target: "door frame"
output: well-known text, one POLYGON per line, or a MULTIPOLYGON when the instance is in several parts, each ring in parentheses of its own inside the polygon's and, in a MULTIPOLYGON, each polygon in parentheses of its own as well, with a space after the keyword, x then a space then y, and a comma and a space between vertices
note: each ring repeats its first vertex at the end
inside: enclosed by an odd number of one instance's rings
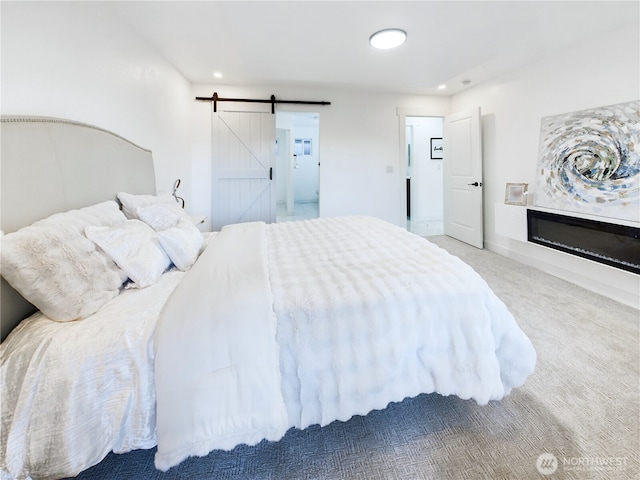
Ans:
MULTIPOLYGON (((398 168, 399 178, 399 189, 400 195, 398 199, 398 204, 402 207, 406 205, 406 181, 407 171, 405 143, 406 145, 406 133, 405 129, 406 123, 406 117, 443 117, 449 115, 449 109, 433 107, 428 108, 420 107, 399 107, 395 110, 399 120, 398 168)), ((406 218, 406 209, 401 207, 398 218, 398 225, 407 225, 406 218)))
MULTIPOLYGON (((399 137, 398 148, 398 166, 399 198, 397 198, 397 203, 401 208, 398 209, 398 225, 407 225, 406 218, 406 208, 403 208, 406 203, 406 174, 407 172, 405 147, 406 143, 406 117, 442 117, 446 117, 456 113, 447 108, 437 107, 397 107, 396 112, 399 119, 398 126, 399 137)), ((445 206, 444 217, 445 226, 446 226, 447 216, 447 211, 445 206)), ((482 221, 484 224, 484 212, 482 212, 482 221)), ((480 114, 480 124, 483 122, 480 114)))
POLYGON ((278 174, 274 177, 276 181, 276 204, 277 204, 281 189, 284 189, 285 201, 287 215, 294 215, 294 200, 293 169, 291 146, 291 130, 287 128, 278 128, 276 118, 276 133, 277 149, 275 170, 278 174))

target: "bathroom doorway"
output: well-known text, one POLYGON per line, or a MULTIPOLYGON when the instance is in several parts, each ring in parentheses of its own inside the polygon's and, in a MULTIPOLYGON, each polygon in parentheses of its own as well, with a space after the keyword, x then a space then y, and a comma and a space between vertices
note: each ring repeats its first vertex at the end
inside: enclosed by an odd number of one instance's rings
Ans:
POLYGON ((319 114, 315 112, 282 112, 278 111, 276 117, 276 222, 311 219, 319 217, 320 175, 319 114))

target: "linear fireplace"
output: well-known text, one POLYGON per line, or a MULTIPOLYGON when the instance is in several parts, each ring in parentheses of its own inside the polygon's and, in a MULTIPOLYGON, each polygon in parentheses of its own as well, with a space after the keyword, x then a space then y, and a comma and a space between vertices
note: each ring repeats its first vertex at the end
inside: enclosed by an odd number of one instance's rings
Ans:
POLYGON ((527 229, 529 241, 638 274, 640 274, 640 228, 556 214, 544 211, 527 209, 527 229))

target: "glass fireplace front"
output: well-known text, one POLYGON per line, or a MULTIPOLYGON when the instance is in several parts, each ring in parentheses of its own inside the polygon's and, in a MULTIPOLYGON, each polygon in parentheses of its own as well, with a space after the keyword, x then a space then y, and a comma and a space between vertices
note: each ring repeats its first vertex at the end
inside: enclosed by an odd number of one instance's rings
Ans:
POLYGON ((527 209, 527 222, 528 240, 532 242, 635 273, 640 275, 640 228, 568 216, 536 210, 527 209))

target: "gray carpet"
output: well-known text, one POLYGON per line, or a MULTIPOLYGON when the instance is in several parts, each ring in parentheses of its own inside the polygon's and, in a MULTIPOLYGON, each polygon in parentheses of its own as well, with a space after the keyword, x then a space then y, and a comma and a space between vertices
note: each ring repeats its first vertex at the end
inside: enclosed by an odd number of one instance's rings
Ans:
POLYGON ((254 447, 240 446, 230 452, 215 451, 202 458, 191 458, 164 474, 155 470, 153 464, 154 449, 109 456, 98 465, 84 472, 77 478, 86 479, 471 479, 613 479, 640 478, 640 363, 639 336, 640 312, 524 265, 488 251, 473 248, 447 237, 430 237, 433 241, 461 258, 476 269, 511 310, 523 330, 529 335, 538 353, 537 370, 523 386, 501 401, 480 407, 473 402, 432 394, 409 399, 363 417, 357 416, 346 422, 335 422, 323 428, 312 427, 302 431, 292 429, 280 442, 263 442, 254 447))

